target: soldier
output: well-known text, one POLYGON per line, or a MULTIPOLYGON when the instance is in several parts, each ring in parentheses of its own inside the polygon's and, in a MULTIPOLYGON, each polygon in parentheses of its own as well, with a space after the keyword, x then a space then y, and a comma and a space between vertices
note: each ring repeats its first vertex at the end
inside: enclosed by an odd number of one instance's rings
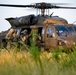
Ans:
POLYGON ((10 30, 6 36, 6 40, 10 40, 12 37, 12 35, 14 31, 14 29, 10 29, 10 30))
POLYGON ((12 41, 15 42, 17 42, 19 37, 18 38, 17 31, 15 30, 12 35, 13 37, 12 41))
POLYGON ((10 30, 6 36, 7 44, 7 48, 11 48, 12 46, 12 42, 17 42, 18 40, 17 31, 13 30, 15 29, 10 29, 10 30))
POLYGON ((28 32, 29 31, 25 30, 20 33, 22 33, 21 38, 22 41, 27 44, 28 42, 28 40, 27 40, 29 36, 28 32))

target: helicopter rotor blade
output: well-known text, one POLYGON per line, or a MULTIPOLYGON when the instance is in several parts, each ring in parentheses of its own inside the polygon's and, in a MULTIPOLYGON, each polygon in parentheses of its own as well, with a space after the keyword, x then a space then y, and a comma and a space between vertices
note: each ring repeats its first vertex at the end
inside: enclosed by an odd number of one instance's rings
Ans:
POLYGON ((0 6, 11 7, 25 7, 23 8, 28 7, 34 7, 34 5, 19 5, 7 4, 0 4, 0 6))
POLYGON ((76 9, 76 7, 64 7, 58 6, 54 6, 51 8, 56 8, 67 9, 76 9))
POLYGON ((56 6, 59 5, 66 5, 68 3, 47 3, 43 2, 41 3, 35 3, 34 6, 35 4, 34 8, 43 9, 50 9, 57 8, 70 9, 76 9, 76 7, 68 7, 56 6))
POLYGON ((19 5, 7 4, 0 4, 0 6, 11 7, 19 7, 26 8, 26 7, 39 9, 51 9, 56 8, 59 9, 57 8, 66 9, 76 9, 76 7, 68 7, 56 6, 56 4, 59 4, 57 5, 62 4, 60 5, 65 4, 67 3, 50 3, 40 2, 42 3, 37 3, 29 5, 19 5))
POLYGON ((49 3, 47 4, 58 5, 71 5, 71 3, 49 3))

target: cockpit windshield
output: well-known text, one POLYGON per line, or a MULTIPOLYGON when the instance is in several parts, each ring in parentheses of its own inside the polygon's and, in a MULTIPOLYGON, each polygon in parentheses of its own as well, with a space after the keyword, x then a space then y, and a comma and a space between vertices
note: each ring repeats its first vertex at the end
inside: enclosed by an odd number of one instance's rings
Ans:
POLYGON ((73 25, 75 30, 76 32, 76 25, 73 25))
POLYGON ((56 25, 56 28, 58 36, 67 36, 68 35, 68 31, 65 26, 61 25, 56 25))
POLYGON ((67 26, 67 28, 70 33, 71 34, 75 34, 75 33, 72 27, 71 26, 67 26))

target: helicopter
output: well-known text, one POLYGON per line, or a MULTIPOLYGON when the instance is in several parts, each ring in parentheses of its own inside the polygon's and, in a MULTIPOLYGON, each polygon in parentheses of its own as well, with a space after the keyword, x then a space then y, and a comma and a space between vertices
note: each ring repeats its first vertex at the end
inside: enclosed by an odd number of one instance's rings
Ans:
POLYGON ((46 10, 55 9, 76 9, 76 7, 65 7, 59 6, 51 3, 39 2, 41 3, 37 3, 28 5, 20 5, 4 4, 0 4, 0 6, 7 7, 20 7, 24 8, 28 7, 29 8, 34 8, 38 10, 36 11, 41 11, 41 14, 36 15, 36 16, 33 14, 28 15, 14 18, 10 17, 12 18, 6 18, 6 20, 10 23, 11 27, 10 29, 1 33, 0 34, 0 39, 1 45, 2 43, 5 48, 7 43, 5 36, 9 33, 9 32, 12 28, 13 29, 17 31, 17 35, 20 36, 21 36, 21 32, 24 30, 27 30, 28 31, 28 35, 30 34, 32 30, 37 31, 37 35, 41 37, 40 41, 39 39, 37 45, 41 48, 48 49, 53 48, 57 48, 64 47, 70 49, 74 48, 73 47, 73 44, 76 44, 76 35, 72 35, 66 26, 69 25, 67 20, 58 16, 52 16, 53 13, 52 12, 49 16, 48 13, 46 16, 45 12, 46 10))

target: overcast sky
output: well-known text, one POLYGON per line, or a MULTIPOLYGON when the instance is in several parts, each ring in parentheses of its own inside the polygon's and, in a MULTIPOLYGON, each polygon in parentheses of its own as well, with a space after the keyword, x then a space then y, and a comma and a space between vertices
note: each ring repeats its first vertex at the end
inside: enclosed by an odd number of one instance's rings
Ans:
MULTIPOLYGON (((18 17, 25 16, 31 14, 35 14, 36 16, 36 10, 32 9, 33 10, 26 8, 21 8, 7 7, 1 7, 0 5, 0 32, 3 31, 4 31, 10 28, 11 27, 8 21, 5 20, 5 18, 14 17, 18 17)), ((23 5, 31 4, 39 2, 43 2, 54 3, 68 3, 70 4, 66 6, 75 6, 76 8, 76 0, 0 0, 0 4, 3 4, 1 3, 6 4, 22 4, 20 5, 24 4, 23 5)), ((51 10, 50 11, 50 15, 53 11, 54 12, 53 16, 59 16, 66 19, 69 23, 74 23, 72 22, 76 21, 76 9, 53 9, 51 10)))

